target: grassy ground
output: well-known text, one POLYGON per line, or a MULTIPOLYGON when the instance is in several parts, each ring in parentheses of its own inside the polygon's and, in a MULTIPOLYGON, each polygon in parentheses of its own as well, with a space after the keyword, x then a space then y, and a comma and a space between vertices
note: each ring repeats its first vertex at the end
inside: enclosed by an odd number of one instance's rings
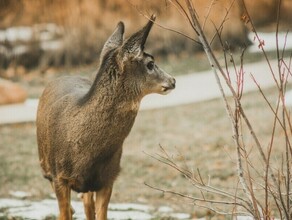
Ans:
MULTIPOLYGON (((198 217, 208 215, 207 211, 197 208, 178 198, 165 195, 147 187, 144 182, 165 189, 170 189, 192 195, 199 195, 198 191, 180 174, 149 156, 160 152, 160 144, 180 164, 186 165, 193 170, 200 169, 203 178, 210 178, 212 183, 224 190, 233 190, 237 184, 235 157, 235 150, 232 138, 231 126, 227 117, 222 100, 217 99, 209 101, 169 108, 139 112, 134 126, 129 136, 125 141, 122 162, 122 171, 114 187, 112 202, 139 202, 154 205, 170 205, 177 211, 188 212, 198 217)), ((35 127, 34 123, 0 126, 0 198, 10 197, 9 191, 26 191, 32 194, 32 199, 41 199, 49 197, 52 193, 50 185, 42 176, 38 161, 35 127)), ((243 100, 244 107, 263 145, 267 146, 270 139, 272 119, 272 114, 258 92, 254 92, 244 95, 243 100)), ((21 83, 28 88, 30 97, 38 97, 43 89, 45 84, 53 78, 66 73, 76 74, 77 70, 56 70, 48 69, 42 76, 37 70, 33 71, 25 76, 21 83)), ((182 62, 178 60, 169 61, 159 60, 163 68, 174 75, 178 75, 183 72, 198 71, 207 69, 206 58, 201 55, 196 55, 193 63, 191 58, 185 57, 182 62)), ((281 153, 283 134, 278 133, 273 154, 276 161, 281 153)), ((250 148, 251 158, 257 167, 260 167, 258 156, 249 137, 244 139, 250 148)), ((78 69, 78 74, 90 76, 95 73, 95 67, 78 69)), ((265 91, 272 104, 276 103, 276 89, 270 89, 265 91)), ((257 54, 247 59, 251 61, 261 59, 257 54)))
MULTIPOLYGON (((236 174, 236 168, 234 163, 235 153, 230 126, 222 101, 218 99, 200 103, 149 111, 143 111, 139 113, 131 133, 124 144, 124 152, 122 160, 122 171, 115 185, 111 202, 140 202, 153 205, 169 205, 177 210, 190 212, 197 216, 201 216, 209 213, 182 202, 179 198, 166 196, 145 186, 144 182, 158 187, 176 190, 193 195, 199 194, 186 179, 174 170, 151 158, 148 154, 155 154, 160 152, 159 145, 163 146, 180 164, 184 163, 194 170, 200 169, 203 177, 212 179, 212 183, 226 190, 234 187, 237 183, 236 174)), ((26 191, 32 193, 34 199, 48 198, 52 192, 49 182, 42 178, 38 162, 37 148, 34 123, 13 125, 1 126, 0 131, 1 140, 0 145, 0 197, 9 197, 9 191, 26 191)), ((261 99, 259 93, 251 93, 244 97, 244 105, 262 141, 266 144, 271 130, 270 124, 272 120, 270 112, 261 99)), ((275 100, 275 90, 271 89, 266 92, 271 100, 275 100)))

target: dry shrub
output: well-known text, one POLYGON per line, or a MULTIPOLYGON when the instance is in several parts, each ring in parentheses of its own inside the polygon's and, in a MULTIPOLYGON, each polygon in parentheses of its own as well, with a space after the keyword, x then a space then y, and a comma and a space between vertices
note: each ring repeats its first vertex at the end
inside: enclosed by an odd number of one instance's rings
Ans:
MULTIPOLYGON (((254 117, 250 117, 248 111, 250 107, 244 104, 244 85, 249 84, 244 63, 244 50, 241 56, 239 65, 234 64, 234 58, 231 52, 224 50, 225 67, 219 61, 207 40, 199 18, 199 13, 192 0, 185 0, 187 7, 182 5, 180 1, 170 0, 173 5, 181 8, 184 16, 189 22, 189 26, 196 33, 203 46, 218 85, 232 128, 232 138, 234 142, 234 147, 232 151, 223 149, 233 162, 233 170, 237 170, 237 179, 232 187, 222 185, 218 188, 214 182, 211 174, 204 176, 198 167, 188 167, 187 163, 182 163, 161 147, 161 153, 152 156, 157 160, 177 171, 187 179, 192 185, 197 195, 185 194, 175 190, 155 187, 148 185, 152 188, 160 191, 165 194, 176 195, 185 199, 191 204, 199 208, 204 208, 217 214, 235 217, 239 215, 249 216, 253 219, 291 219, 292 202, 291 197, 291 166, 292 150, 291 143, 292 127, 290 110, 286 104, 285 94, 288 87, 291 74, 291 57, 284 58, 285 47, 276 47, 276 62, 269 59, 264 46, 243 0, 241 2, 244 8, 245 22, 249 23, 261 51, 264 56, 268 70, 263 71, 267 77, 272 77, 275 86, 274 97, 278 100, 270 99, 269 94, 265 93, 253 73, 248 77, 251 77, 266 105, 261 105, 258 109, 265 108, 270 112, 263 123, 258 123, 254 117), (227 98, 227 89, 231 95, 231 99, 227 98), (264 128, 268 128, 268 132, 263 132, 264 128), (259 131, 265 135, 258 135, 259 131)), ((281 14, 280 1, 276 13, 278 19, 281 14)), ((277 20, 275 31, 278 36, 279 19, 277 20)), ((262 71, 256 68, 252 71, 262 71)), ((279 43, 276 35, 275 42, 279 43)))

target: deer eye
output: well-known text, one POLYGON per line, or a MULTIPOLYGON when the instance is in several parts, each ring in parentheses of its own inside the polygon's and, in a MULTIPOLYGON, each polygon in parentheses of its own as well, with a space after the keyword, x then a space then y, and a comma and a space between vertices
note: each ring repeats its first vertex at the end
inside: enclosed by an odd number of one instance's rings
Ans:
POLYGON ((147 68, 152 71, 154 68, 154 63, 155 62, 151 61, 147 63, 147 68))

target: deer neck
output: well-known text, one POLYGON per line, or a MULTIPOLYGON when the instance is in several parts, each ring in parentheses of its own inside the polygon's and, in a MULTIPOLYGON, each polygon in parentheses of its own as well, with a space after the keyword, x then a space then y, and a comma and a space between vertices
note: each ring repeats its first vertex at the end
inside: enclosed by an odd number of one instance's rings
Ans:
POLYGON ((108 71, 102 73, 98 73, 95 80, 87 94, 83 98, 82 103, 85 107, 89 109, 93 109, 99 111, 117 111, 117 113, 124 113, 135 114, 138 112, 142 96, 141 98, 138 89, 128 89, 125 82, 127 80, 122 78, 124 76, 119 75, 115 69, 108 69, 108 71))

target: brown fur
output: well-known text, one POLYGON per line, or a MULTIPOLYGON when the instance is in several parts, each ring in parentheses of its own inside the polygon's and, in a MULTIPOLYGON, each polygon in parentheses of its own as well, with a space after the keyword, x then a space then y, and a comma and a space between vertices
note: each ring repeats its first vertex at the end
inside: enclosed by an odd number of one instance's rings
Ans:
POLYGON ((84 202, 87 219, 94 219, 94 210, 99 219, 106 219, 106 212, 113 184, 120 171, 120 160, 122 153, 122 146, 133 125, 142 98, 149 93, 159 93, 163 94, 175 88, 175 80, 156 66, 149 68, 154 60, 152 56, 143 52, 145 42, 153 23, 149 21, 145 27, 133 35, 127 40, 123 42, 124 25, 120 22, 115 31, 105 44, 101 56, 101 64, 94 82, 77 76, 73 77, 63 77, 52 82, 45 89, 40 99, 37 117, 37 136, 39 151, 39 158, 44 177, 50 180, 56 193, 60 211, 60 219, 72 219, 72 211, 70 207, 70 191, 84 192, 84 202), (96 196, 94 206, 93 191, 96 196))

